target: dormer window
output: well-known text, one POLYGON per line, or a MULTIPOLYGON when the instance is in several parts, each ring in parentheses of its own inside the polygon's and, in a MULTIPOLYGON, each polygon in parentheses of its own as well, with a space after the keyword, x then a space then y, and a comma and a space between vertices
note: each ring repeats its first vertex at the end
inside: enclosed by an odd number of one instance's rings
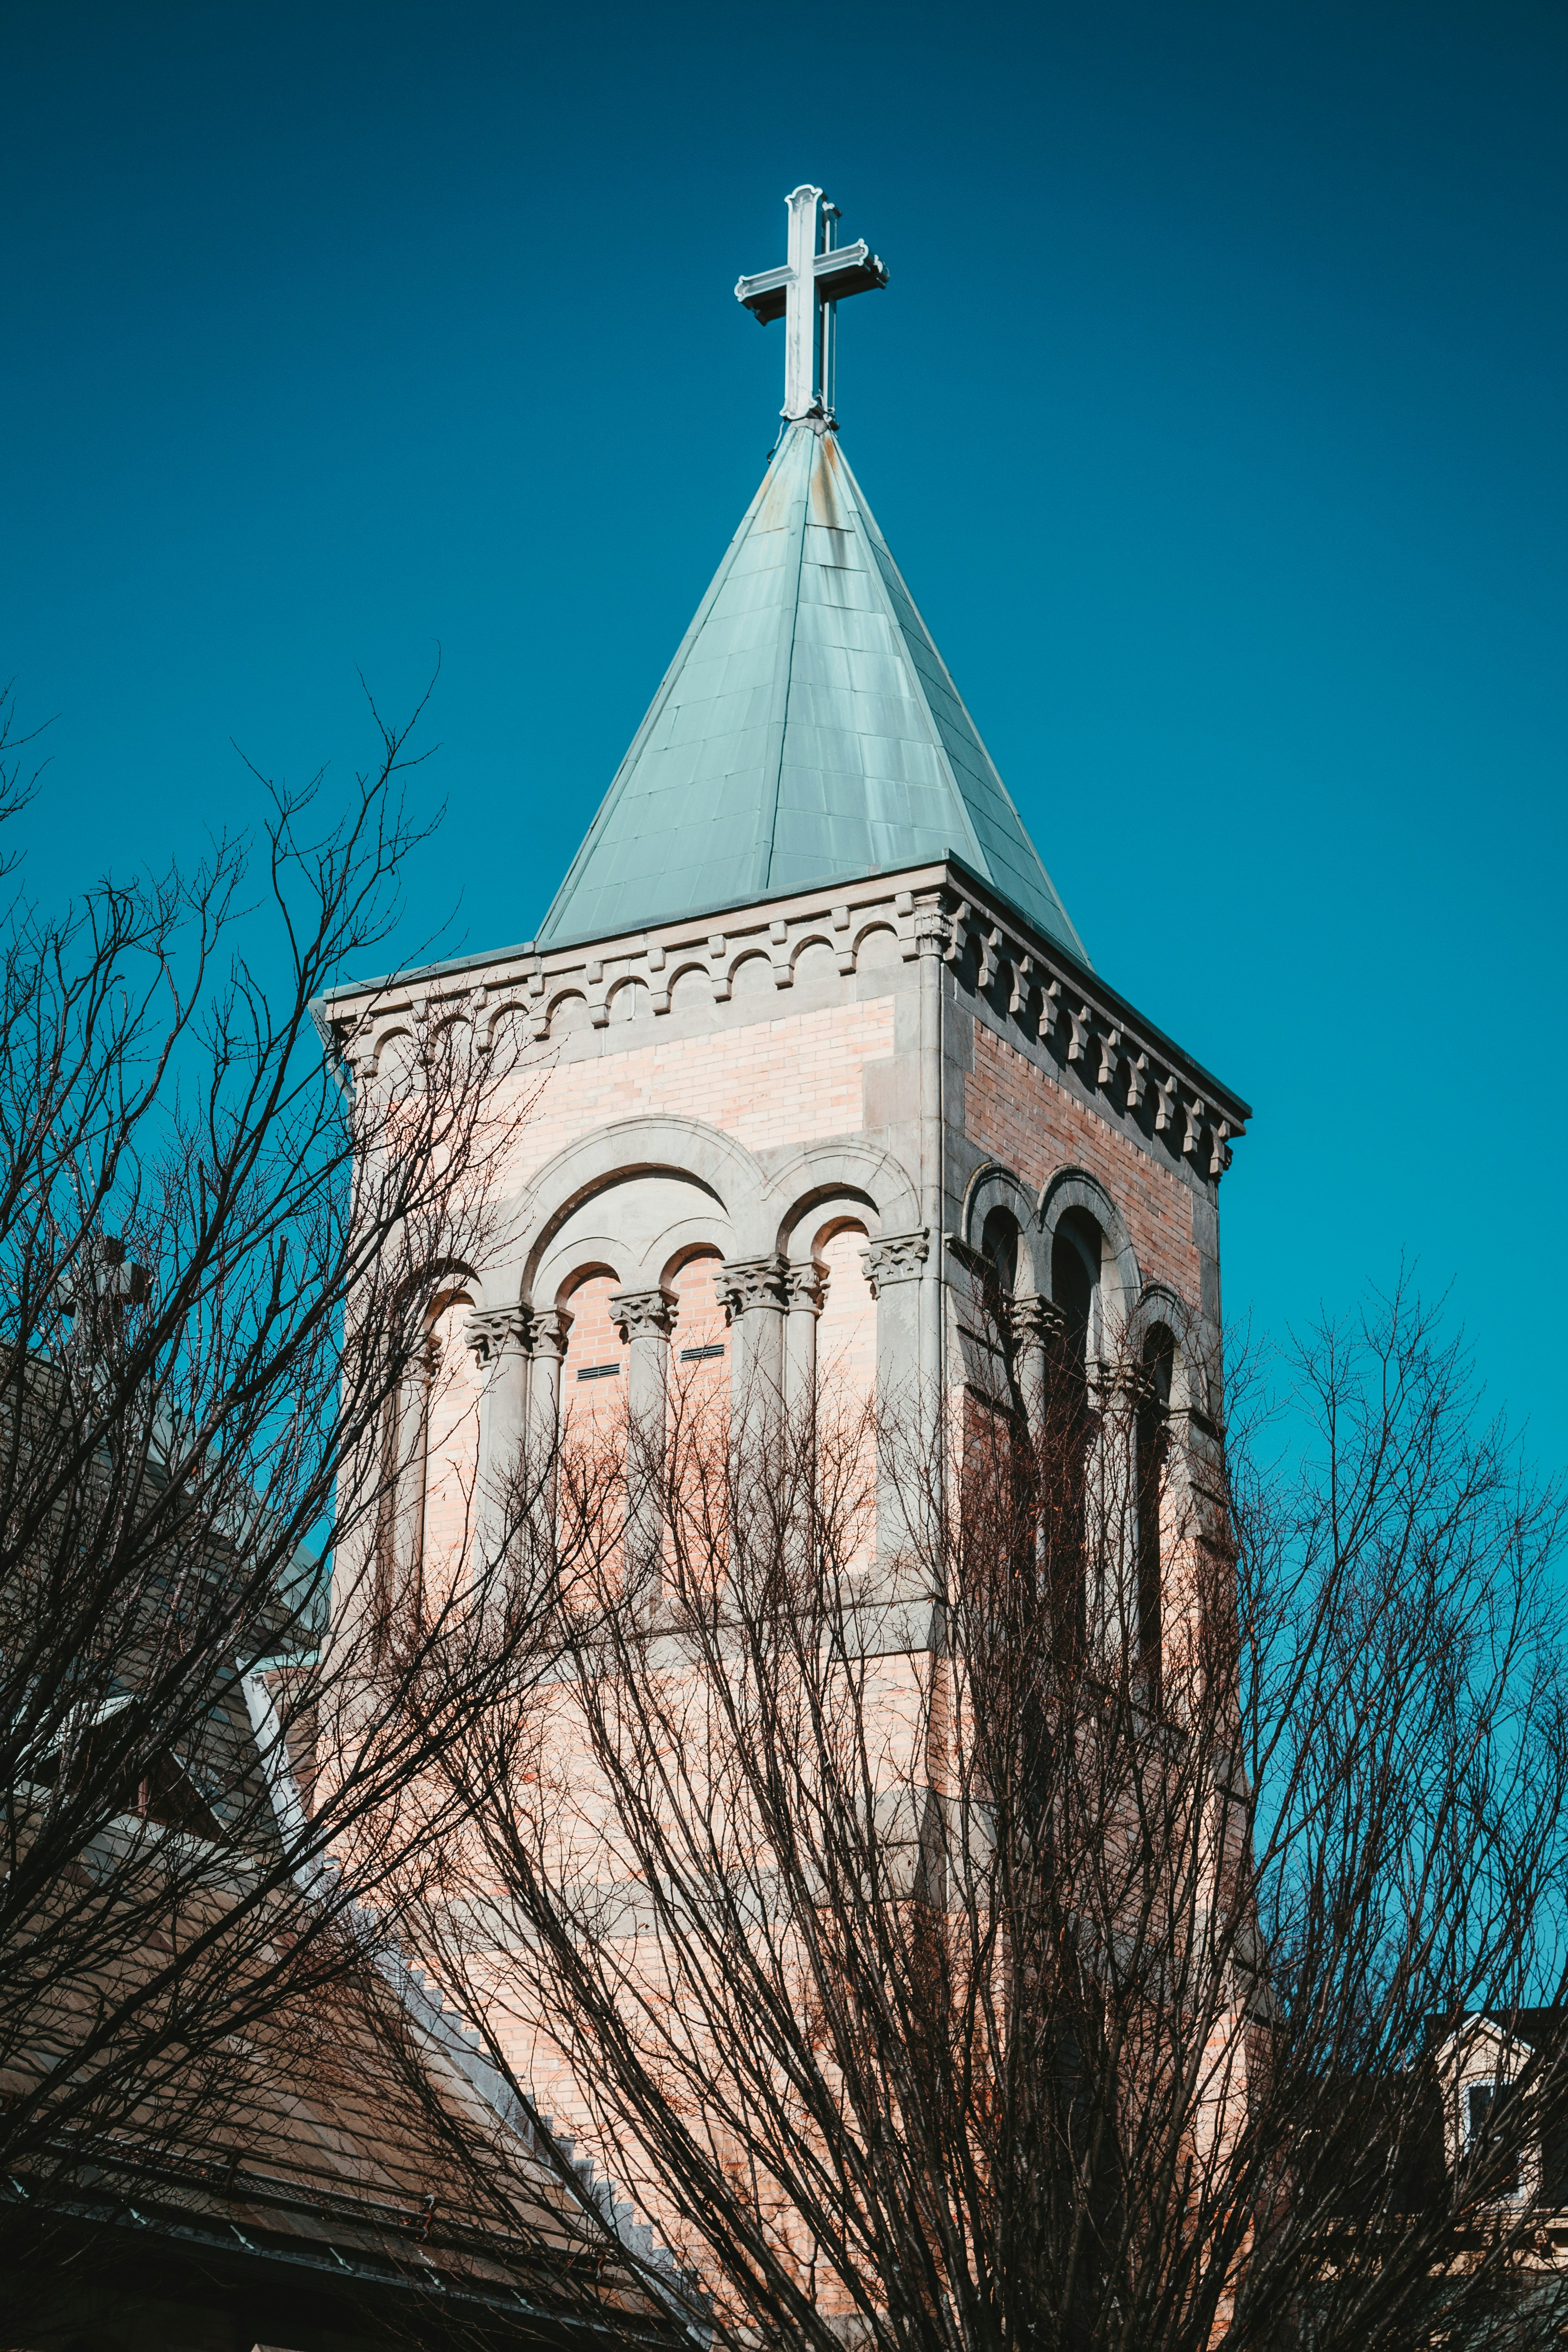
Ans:
MULTIPOLYGON (((1466 2158, 1472 2165, 1485 2165, 1493 2156, 1494 2146, 1506 2131, 1504 2120, 1509 2091, 1507 2082, 1496 2076, 1468 2080, 1463 2090, 1463 2129, 1466 2158)), ((1497 2179, 1487 2183, 1489 2193, 1500 2196, 1517 2196, 1521 2182, 1519 2154, 1516 2148, 1510 2161, 1503 2158, 1497 2179)))
POLYGON ((1466 2148, 1473 2148, 1486 2138, 1489 2120, 1498 2092, 1496 2078, 1490 2078, 1484 2081, 1472 2082, 1466 2087, 1466 2148))

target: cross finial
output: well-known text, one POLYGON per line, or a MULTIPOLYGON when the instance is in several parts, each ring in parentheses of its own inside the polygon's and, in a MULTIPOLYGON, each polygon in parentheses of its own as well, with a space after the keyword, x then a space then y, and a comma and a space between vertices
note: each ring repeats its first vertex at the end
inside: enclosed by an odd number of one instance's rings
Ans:
POLYGON ((831 423, 833 414, 837 303, 848 295, 886 287, 889 270, 862 240, 842 248, 835 245, 838 209, 826 201, 821 188, 803 184, 787 197, 788 257, 784 266, 737 280, 735 297, 763 325, 782 315, 785 320, 785 395, 782 414, 789 422, 814 416, 831 423))

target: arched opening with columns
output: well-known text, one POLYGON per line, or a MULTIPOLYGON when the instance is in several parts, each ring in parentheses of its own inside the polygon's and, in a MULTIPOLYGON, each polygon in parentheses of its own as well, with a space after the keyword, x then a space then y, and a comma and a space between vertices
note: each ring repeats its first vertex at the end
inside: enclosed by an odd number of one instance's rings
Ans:
POLYGON ((1089 1507, 1091 1465, 1099 1432, 1099 1371, 1104 1328, 1103 1235, 1086 1209, 1075 1207, 1064 1212, 1052 1236, 1049 1261, 1053 1318, 1047 1360, 1047 1436, 1041 1479, 1042 1544, 1058 1639, 1064 1663, 1082 1664, 1089 1638, 1091 1527, 1089 1507))
POLYGON ((1163 1646, 1164 1581, 1174 1530, 1166 1530, 1167 1470, 1171 1443, 1171 1413, 1175 1360, 1174 1335, 1163 1322, 1152 1322, 1142 1332, 1135 1394, 1133 1438, 1138 1644, 1140 1664, 1151 1698, 1158 1704, 1163 1646))
POLYGON ((871 1239, 864 1221, 843 1213, 829 1218, 814 1232, 805 1262, 815 1270, 819 1307, 816 1323, 816 1377, 819 1389, 833 1388, 847 1398, 870 1399, 875 1395, 877 1367, 877 1309, 868 1284, 863 1255, 871 1239))
POLYGON ((730 1354, 729 1331, 714 1280, 723 1258, 717 1245, 699 1246, 685 1252, 666 1273, 663 1280, 675 1300, 671 1378, 672 1408, 710 1420, 728 1403, 730 1354))
POLYGON ((444 1289, 433 1302, 427 1324, 423 1478, 417 1557, 426 1606, 441 1608, 463 1571, 473 1533, 479 1470, 479 1414, 481 1382, 467 1328, 474 1303, 472 1289, 466 1286, 444 1289))
POLYGON ((571 1318, 562 1361, 560 1408, 563 1426, 584 1435, 595 1434, 618 1423, 625 1412, 626 1391, 625 1348, 610 1306, 621 1286, 616 1272, 599 1265, 567 1278, 556 1297, 556 1309, 571 1318))

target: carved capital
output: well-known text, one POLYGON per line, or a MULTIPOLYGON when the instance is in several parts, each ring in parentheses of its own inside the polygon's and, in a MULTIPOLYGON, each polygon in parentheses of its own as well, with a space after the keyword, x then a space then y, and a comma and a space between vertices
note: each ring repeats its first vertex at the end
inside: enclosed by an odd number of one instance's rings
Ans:
POLYGON ((1062 1309, 1053 1301, 1041 1296, 1014 1297, 1007 1302, 1007 1315, 1014 1339, 1021 1345, 1046 1345, 1054 1339, 1064 1328, 1065 1319, 1062 1309))
POLYGON ((568 1309, 552 1309, 531 1314, 528 1318, 527 1339, 530 1351, 534 1357, 559 1361, 563 1359, 574 1318, 568 1309))
POLYGON ((530 1318, 521 1307, 471 1311, 466 1322, 466 1337, 481 1366, 488 1366, 507 1354, 524 1354, 528 1352, 530 1318))
POLYGON ((910 1233, 881 1236, 859 1253, 873 1297, 879 1297, 882 1286, 919 1278, 929 1254, 929 1229, 923 1226, 910 1233))
MULTIPOLYGON (((939 904, 922 902, 915 907, 912 916, 912 950, 919 956, 945 957, 949 943, 950 925, 939 904)), ((905 960, 912 960, 907 948, 905 960)))
POLYGON ((788 1307, 793 1311, 806 1311, 820 1315, 829 1284, 827 1268, 822 1262, 813 1259, 786 1266, 784 1276, 788 1307))
POLYGON ((679 1310, 676 1293, 661 1286, 643 1291, 615 1294, 609 1301, 609 1315, 626 1342, 652 1335, 668 1340, 679 1310))
POLYGON ((752 1259, 721 1263, 715 1278, 715 1291, 731 1322, 741 1314, 760 1308, 783 1312, 787 1305, 786 1278, 790 1270, 784 1257, 775 1254, 752 1259))

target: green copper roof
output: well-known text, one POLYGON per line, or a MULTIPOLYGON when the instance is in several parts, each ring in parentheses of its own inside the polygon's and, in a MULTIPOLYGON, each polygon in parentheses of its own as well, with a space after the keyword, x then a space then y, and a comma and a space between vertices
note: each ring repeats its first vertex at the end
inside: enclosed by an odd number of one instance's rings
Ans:
POLYGON ((955 688, 833 435, 795 423, 785 436, 537 936, 540 946, 608 936, 826 883, 957 856, 1038 929, 1087 962, 1072 924, 955 688))

